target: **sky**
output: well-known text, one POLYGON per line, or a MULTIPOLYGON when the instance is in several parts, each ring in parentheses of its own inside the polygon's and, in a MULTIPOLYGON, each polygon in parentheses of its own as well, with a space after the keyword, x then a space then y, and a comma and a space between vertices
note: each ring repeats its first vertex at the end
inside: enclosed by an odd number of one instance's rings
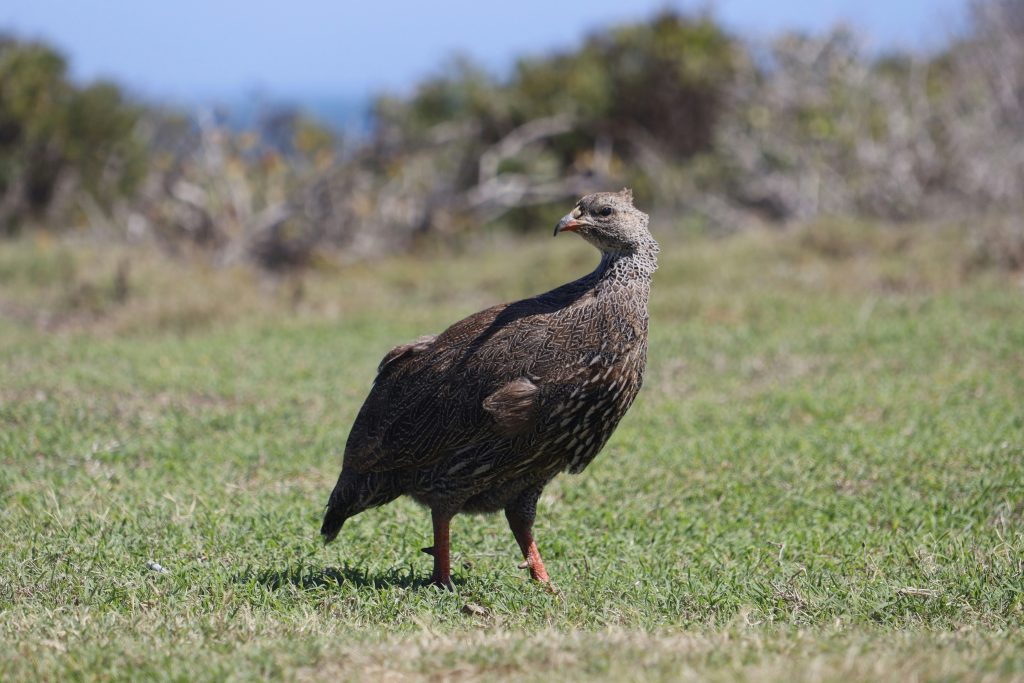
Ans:
POLYGON ((692 11, 706 8, 730 30, 753 39, 764 39, 784 29, 819 31, 843 20, 865 35, 869 49, 886 50, 901 47, 924 52, 938 46, 964 22, 964 0, 719 0, 696 2, 684 0, 521 0, 488 3, 480 0, 400 2, 393 0, 289 0, 285 3, 242 0, 5 0, 0 3, 0 31, 51 42, 69 57, 74 77, 85 82, 101 77, 114 80, 145 97, 192 98, 256 90, 283 95, 337 94, 358 97, 382 91, 404 93, 419 79, 436 72, 454 54, 468 55, 496 72, 507 69, 518 56, 571 49, 590 32, 613 23, 643 19, 667 7, 692 11))

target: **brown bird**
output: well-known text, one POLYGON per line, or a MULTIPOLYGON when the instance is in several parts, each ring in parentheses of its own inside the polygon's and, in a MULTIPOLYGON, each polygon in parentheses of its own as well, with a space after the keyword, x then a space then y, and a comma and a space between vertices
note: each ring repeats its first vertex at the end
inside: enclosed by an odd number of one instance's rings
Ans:
POLYGON ((554 233, 574 231, 602 252, 600 264, 590 274, 535 297, 486 309, 459 321, 440 334, 393 348, 380 363, 374 385, 355 421, 346 444, 342 470, 328 503, 321 531, 326 543, 334 539, 347 518, 406 494, 432 510, 434 546, 423 550, 434 556, 433 583, 450 587, 449 523, 455 514, 492 512, 503 509, 533 579, 546 582, 549 578, 531 532, 541 490, 560 472, 580 473, 603 447, 640 390, 646 363, 649 291, 659 249, 648 229, 648 216, 633 206, 631 191, 585 195, 558 224, 554 233))

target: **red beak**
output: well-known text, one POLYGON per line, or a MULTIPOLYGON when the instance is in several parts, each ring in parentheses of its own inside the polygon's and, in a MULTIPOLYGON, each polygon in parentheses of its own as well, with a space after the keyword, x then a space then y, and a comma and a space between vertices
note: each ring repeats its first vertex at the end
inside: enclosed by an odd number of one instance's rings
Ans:
POLYGON ((556 226, 553 234, 556 235, 560 232, 571 231, 576 231, 583 223, 575 219, 572 214, 568 214, 562 218, 556 226))

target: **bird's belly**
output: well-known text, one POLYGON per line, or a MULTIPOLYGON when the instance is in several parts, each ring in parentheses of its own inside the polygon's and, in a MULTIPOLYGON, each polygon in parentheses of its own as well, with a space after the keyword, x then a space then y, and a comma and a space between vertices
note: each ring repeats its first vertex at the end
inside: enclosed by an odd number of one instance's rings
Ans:
POLYGON ((406 488, 407 493, 416 501, 431 508, 446 508, 453 512, 487 513, 502 510, 525 490, 550 481, 562 468, 557 462, 543 459, 537 452, 528 449, 498 448, 485 449, 451 458, 432 467, 417 472, 406 488))

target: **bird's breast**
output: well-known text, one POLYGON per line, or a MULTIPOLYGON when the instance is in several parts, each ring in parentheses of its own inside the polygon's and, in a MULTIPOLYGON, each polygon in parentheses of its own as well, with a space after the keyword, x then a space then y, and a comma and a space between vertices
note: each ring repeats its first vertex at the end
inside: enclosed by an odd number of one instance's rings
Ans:
POLYGON ((642 384, 646 355, 646 339, 625 340, 606 340, 595 349, 581 354, 561 395, 554 401, 548 417, 547 430, 552 450, 562 458, 568 471, 579 472, 597 455, 633 402, 642 384))

